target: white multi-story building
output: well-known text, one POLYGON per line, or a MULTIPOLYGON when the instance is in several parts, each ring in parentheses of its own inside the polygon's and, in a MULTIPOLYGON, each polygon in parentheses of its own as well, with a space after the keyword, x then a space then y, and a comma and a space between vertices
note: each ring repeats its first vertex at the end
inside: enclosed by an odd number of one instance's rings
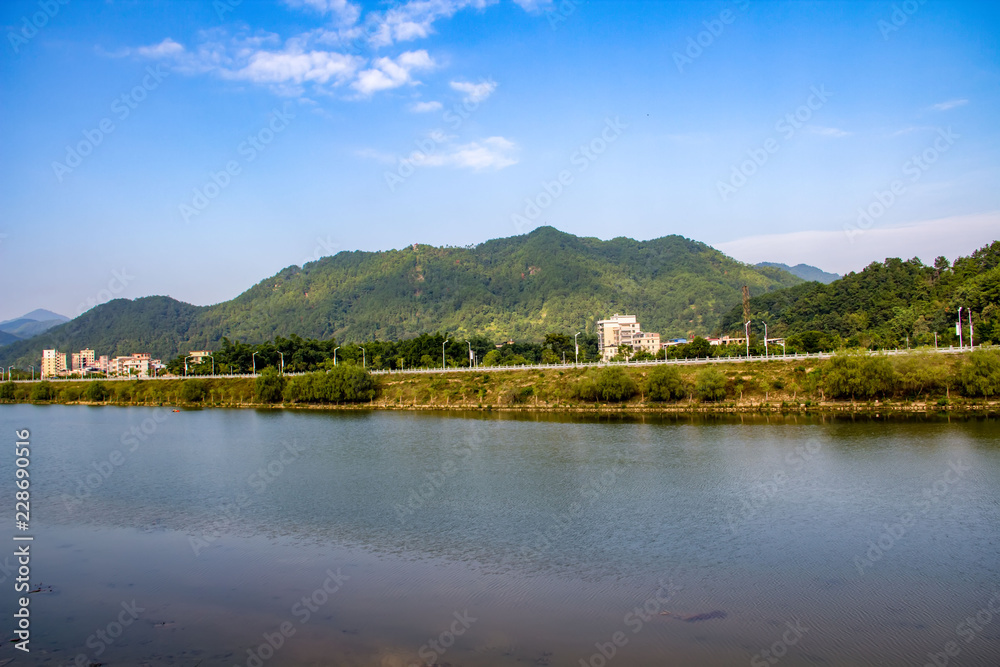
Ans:
POLYGON ((52 377, 56 377, 67 370, 67 354, 61 353, 54 349, 43 350, 41 366, 41 378, 52 377))
POLYGON ((609 360, 618 354, 620 346, 625 345, 636 351, 644 350, 654 355, 660 350, 660 337, 658 333, 643 332, 636 316, 632 316, 616 314, 607 320, 601 320, 596 323, 598 339, 598 346, 604 361, 609 360))

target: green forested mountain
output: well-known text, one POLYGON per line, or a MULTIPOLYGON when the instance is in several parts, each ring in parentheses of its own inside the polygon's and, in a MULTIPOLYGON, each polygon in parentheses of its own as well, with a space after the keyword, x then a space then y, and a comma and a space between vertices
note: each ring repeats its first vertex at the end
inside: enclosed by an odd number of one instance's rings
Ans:
MULTIPOLYGON (((976 342, 1000 343, 1000 244, 999 240, 950 265, 947 259, 939 257, 932 266, 926 266, 918 259, 887 259, 881 263, 873 263, 858 273, 851 273, 828 285, 811 282, 755 296, 751 300, 751 319, 756 322, 768 322, 769 335, 784 335, 813 330, 839 335, 846 344, 870 347, 901 347, 908 337, 911 344, 933 344, 935 332, 941 344, 958 343, 955 329, 958 307, 963 307, 964 341, 968 342, 968 310, 972 311, 976 342)), ((721 320, 722 331, 743 331, 742 307, 735 307, 721 320)))
POLYGON ((782 269, 806 281, 813 281, 828 284, 842 277, 838 274, 826 272, 816 267, 802 263, 792 266, 783 263, 767 262, 760 262, 755 265, 761 267, 769 267, 782 269))
POLYGON ((0 348, 0 363, 24 366, 37 362, 44 347, 70 351, 87 346, 104 355, 146 351, 165 359, 190 349, 216 348, 222 337, 254 343, 290 335, 352 341, 401 339, 440 329, 462 337, 481 335, 496 339, 541 340, 547 332, 593 331, 593 322, 618 312, 638 315, 644 330, 657 331, 666 337, 706 334, 719 326, 721 315, 741 301, 740 287, 746 283, 756 295, 802 282, 783 270, 745 265, 702 243, 674 235, 644 242, 621 237, 609 241, 573 236, 545 226, 525 235, 493 240, 471 247, 437 247, 418 245, 382 252, 342 252, 299 267, 289 267, 230 301, 201 308, 164 297, 112 301, 28 341, 16 342, 0 348))

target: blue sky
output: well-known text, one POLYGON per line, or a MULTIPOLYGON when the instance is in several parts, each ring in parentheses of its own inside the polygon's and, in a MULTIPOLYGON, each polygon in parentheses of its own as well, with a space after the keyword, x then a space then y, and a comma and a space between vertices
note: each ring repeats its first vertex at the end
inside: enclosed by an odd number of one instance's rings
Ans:
POLYGON ((991 2, 654 2, 435 0, 389 3, 312 0, 212 2, 39 0, 0 4, 3 156, 0 166, 0 320, 42 307, 72 316, 109 298, 165 294, 200 305, 225 300, 284 267, 343 250, 398 248, 409 244, 468 245, 548 224, 578 235, 648 239, 677 233, 712 245, 743 261, 805 262, 842 274, 888 256, 955 257, 997 238, 1000 227, 1000 10, 991 2))

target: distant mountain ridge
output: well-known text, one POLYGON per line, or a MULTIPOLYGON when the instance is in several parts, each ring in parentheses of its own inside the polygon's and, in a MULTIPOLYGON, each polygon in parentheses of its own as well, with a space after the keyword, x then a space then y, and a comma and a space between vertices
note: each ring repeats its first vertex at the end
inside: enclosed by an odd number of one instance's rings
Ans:
POLYGON ((0 346, 19 340, 29 339, 65 322, 69 321, 68 317, 43 309, 36 309, 27 314, 17 318, 0 322, 0 346))
POLYGON ((254 343, 290 335, 351 341, 396 340, 434 331, 447 331, 454 337, 484 335, 500 339, 541 340, 547 332, 593 331, 595 321, 617 313, 637 314, 644 330, 670 337, 709 333, 718 326, 722 314, 741 301, 740 286, 748 284, 755 295, 798 284, 802 280, 780 269, 745 265, 700 242, 673 235, 643 242, 621 237, 606 241, 572 235, 542 226, 525 235, 490 240, 473 247, 437 247, 415 244, 394 250, 374 252, 344 252, 299 266, 290 266, 229 301, 201 308, 162 296, 110 301, 29 341, 15 342, 0 349, 0 363, 26 365, 37 359, 45 347, 71 352, 85 346, 110 355, 144 351, 165 359, 193 349, 215 349, 222 337, 254 343))
POLYGON ((806 281, 816 281, 824 284, 828 284, 842 277, 840 274, 826 272, 816 267, 802 263, 792 266, 783 263, 767 262, 760 262, 755 265, 759 267, 768 267, 782 269, 806 281))

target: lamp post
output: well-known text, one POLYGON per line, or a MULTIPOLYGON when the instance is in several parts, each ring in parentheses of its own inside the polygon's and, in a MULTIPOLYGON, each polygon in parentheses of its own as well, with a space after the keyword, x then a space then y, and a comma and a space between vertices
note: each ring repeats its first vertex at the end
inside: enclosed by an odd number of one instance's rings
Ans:
POLYGON ((442 368, 444 371, 446 367, 445 354, 445 346, 450 340, 451 339, 446 339, 442 345, 442 368))
POLYGON ((281 367, 280 371, 283 376, 284 363, 283 360, 283 353, 279 351, 275 350, 279 355, 281 359, 281 367))
POLYGON ((963 309, 963 307, 958 307, 958 321, 956 327, 960 340, 960 349, 964 348, 963 347, 962 334, 962 329, 961 312, 963 309))
POLYGON ((213 377, 215 375, 214 368, 214 356, 212 355, 207 355, 212 361, 212 373, 213 377))
POLYGON ((366 357, 365 350, 363 346, 359 346, 362 352, 363 356, 363 368, 366 367, 366 357))
POLYGON ((574 336, 575 356, 575 365, 578 365, 578 355, 579 349, 577 339, 581 332, 577 332, 574 336))
POLYGON ((467 342, 469 349, 469 367, 472 368, 473 364, 473 352, 471 347, 471 343, 468 339, 467 342))
POLYGON ((750 356, 749 351, 749 328, 752 321, 745 321, 745 330, 746 350, 746 354, 748 360, 750 356))
POLYGON ((184 373, 185 377, 187 376, 188 372, 188 365, 187 360, 191 358, 195 355, 190 355, 186 357, 185 358, 184 362, 185 366, 185 370, 184 373))
POLYGON ((255 351, 252 355, 253 373, 254 377, 256 374, 255 357, 260 353, 255 351))
POLYGON ((334 352, 334 364, 336 367, 337 363, 336 353, 340 348, 340 346, 337 347, 336 346, 333 352, 334 352))
POLYGON ((767 325, 765 321, 764 325, 765 335, 764 341, 765 349, 765 359, 769 358, 768 357, 767 336, 767 325))

